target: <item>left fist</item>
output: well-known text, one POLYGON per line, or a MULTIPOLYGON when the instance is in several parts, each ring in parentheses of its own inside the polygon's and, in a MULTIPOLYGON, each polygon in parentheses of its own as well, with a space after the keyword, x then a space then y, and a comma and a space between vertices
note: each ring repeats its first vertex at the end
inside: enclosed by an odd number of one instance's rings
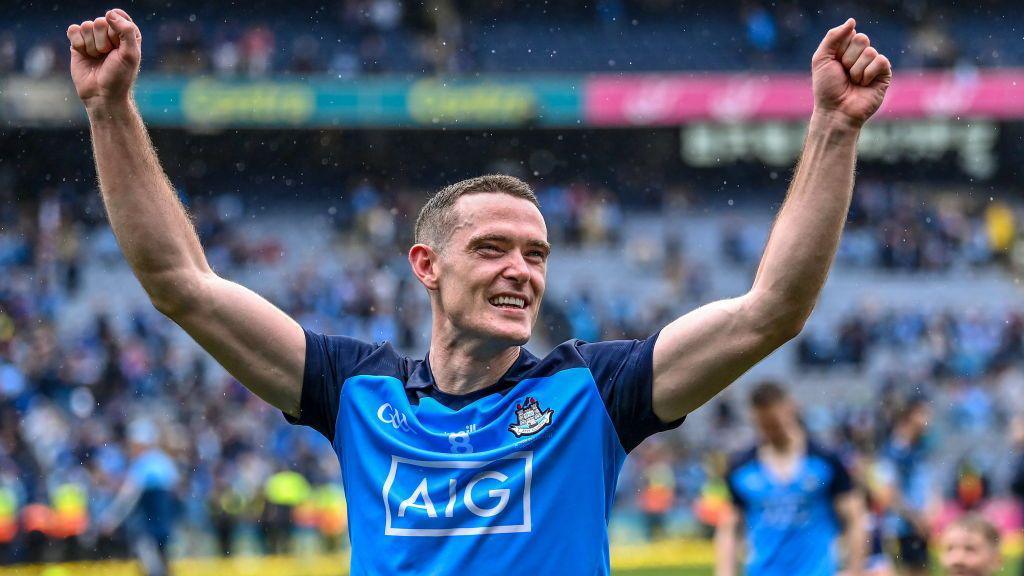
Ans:
POLYGON ((859 127, 879 109, 892 78, 892 68, 888 59, 871 46, 868 36, 855 30, 856 22, 851 17, 843 24, 828 31, 812 58, 812 82, 816 109, 837 115, 854 127, 859 127))

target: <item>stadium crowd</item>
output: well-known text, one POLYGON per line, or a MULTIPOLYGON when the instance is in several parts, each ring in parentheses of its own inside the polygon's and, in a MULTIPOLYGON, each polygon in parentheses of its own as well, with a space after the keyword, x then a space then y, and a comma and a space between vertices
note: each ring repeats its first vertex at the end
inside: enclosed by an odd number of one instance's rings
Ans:
MULTIPOLYGON (((148 306, 126 308, 110 296, 83 291, 85 270, 124 268, 95 191, 68 183, 46 185, 25 197, 23 176, 0 171, 0 386, 0 562, 125 556, 141 510, 163 522, 177 553, 222 554, 336 549, 345 543, 344 502, 335 458, 314 431, 289 427, 282 418, 181 339, 179 329, 148 306), (147 494, 130 514, 123 500, 125 483, 137 485, 147 494), (92 303, 79 329, 68 328, 69 309, 84 301, 92 303)), ((794 375, 867 365, 875 354, 888 358, 874 383, 883 398, 868 405, 812 403, 804 415, 811 431, 844 450, 865 479, 885 457, 901 406, 934 395, 950 405, 931 404, 945 430, 980 430, 1004 436, 1014 416, 1023 410, 1021 360, 1024 353, 1024 308, 985 316, 952 309, 937 315, 923 305, 918 309, 871 308, 837 322, 835 344, 812 333, 804 337, 790 363, 794 375)), ((307 327, 372 340, 389 340, 410 354, 421 353, 426 343, 426 307, 419 286, 411 281, 402 255, 410 234, 409 216, 428 190, 387 190, 368 179, 347 189, 340 206, 328 211, 334 224, 330 245, 346 256, 340 272, 308 267, 283 257, 281 239, 249 231, 244 198, 230 194, 187 197, 210 261, 223 275, 285 267, 287 282, 265 294, 307 327)), ((642 537, 702 529, 724 502, 716 479, 726 455, 744 442, 742 404, 730 393, 706 410, 711 415, 646 443, 630 459, 622 477, 613 526, 640 525, 642 537)), ((868 181, 860 184, 850 226, 852 236, 872 238, 874 258, 846 257, 843 266, 871 266, 880 271, 939 270, 985 265, 998 270, 1014 243, 998 243, 990 208, 943 202, 937 212, 923 209, 918 197, 868 181), (891 266, 892 232, 917 235, 919 245, 937 244, 929 266, 891 266)), ((665 241, 648 280, 667 279, 681 296, 678 304, 603 298, 583 290, 550 291, 539 331, 541 346, 576 337, 592 340, 643 336, 713 292, 706 277, 707 266, 750 266, 756 248, 739 248, 727 229, 720 250, 733 261, 703 261, 680 240, 665 241)), ((636 251, 626 225, 634 213, 610 189, 573 182, 537 185, 555 243, 571 251, 612 246, 606 254, 636 251)), ((989 463, 964 462, 948 480, 935 480, 936 494, 977 507, 980 497, 964 488, 963 478, 989 463)), ((914 467, 930 467, 926 445, 913 452, 914 467)), ((1020 207, 1006 206, 1011 228, 1020 207)))
MULTIPOLYGON (((139 22, 149 43, 146 65, 163 73, 265 78, 274 75, 324 75, 347 79, 377 74, 471 74, 485 72, 662 70, 676 68, 706 70, 803 69, 802 56, 817 42, 818 32, 833 12, 821 13, 818 3, 795 1, 680 4, 658 0, 605 0, 591 3, 546 1, 541 11, 531 2, 462 2, 450 0, 421 4, 387 0, 343 0, 326 4, 266 4, 231 18, 205 7, 185 11, 157 3, 139 22), (708 52, 698 62, 681 59, 711 34, 731 49, 708 52), (671 54, 645 48, 653 36, 672 43, 671 54), (700 22, 693 22, 692 11, 701 13, 700 22), (536 14, 543 13, 550 19, 540 22, 536 14), (535 47, 524 54, 518 47, 535 47)), ((888 40, 908 47, 894 54, 894 64, 902 68, 936 68, 1020 65, 1024 55, 1006 49, 989 22, 996 18, 1008 23, 1018 18, 1009 3, 993 2, 984 7, 956 7, 936 2, 872 2, 834 7, 836 13, 854 13, 866 21, 882 17, 895 28, 885 31, 888 40)), ((37 19, 52 16, 25 8, 24 16, 0 25, 0 75, 18 73, 38 78, 62 73, 67 68, 62 28, 45 37, 29 29, 37 19)))
MULTIPOLYGON (((960 189, 924 188, 919 184, 886 182, 863 177, 852 203, 841 249, 837 257, 841 264, 852 267, 879 268, 895 272, 937 272, 984 267, 993 264, 1008 264, 1017 239, 1015 208, 1007 203, 960 193, 960 189)), ((721 233, 723 250, 731 262, 741 265, 757 265, 764 231, 741 221, 724 222, 721 233)))

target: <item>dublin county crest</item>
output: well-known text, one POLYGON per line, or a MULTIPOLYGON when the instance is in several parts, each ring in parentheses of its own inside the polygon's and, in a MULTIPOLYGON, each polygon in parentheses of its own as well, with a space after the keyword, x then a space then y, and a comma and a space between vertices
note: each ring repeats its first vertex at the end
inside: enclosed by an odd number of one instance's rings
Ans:
POLYGON ((521 405, 517 405, 516 415, 518 422, 509 426, 509 431, 513 433, 516 437, 520 437, 528 435, 533 435, 552 423, 553 409, 541 410, 536 399, 528 396, 521 405))

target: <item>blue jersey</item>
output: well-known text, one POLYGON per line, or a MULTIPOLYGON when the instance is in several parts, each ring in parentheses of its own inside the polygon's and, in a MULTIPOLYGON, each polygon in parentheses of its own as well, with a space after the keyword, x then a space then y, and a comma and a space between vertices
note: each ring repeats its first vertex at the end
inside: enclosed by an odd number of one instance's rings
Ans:
POLYGON ((141 493, 137 506, 128 522, 129 531, 139 530, 149 533, 162 545, 169 539, 178 508, 178 503, 174 491, 180 477, 177 467, 169 455, 156 447, 148 450, 132 462, 127 473, 128 480, 137 486, 141 493))
POLYGON ((734 504, 744 514, 748 546, 747 576, 831 576, 837 572, 838 565, 834 542, 841 530, 834 506, 835 497, 854 488, 846 469, 836 457, 810 443, 807 453, 801 460, 793 477, 785 481, 777 479, 758 458, 756 448, 742 454, 731 464, 726 479, 734 504))
POLYGON ((607 524, 619 471, 627 453, 650 434, 677 426, 683 420, 663 424, 651 408, 652 358, 656 335, 644 340, 587 343, 576 340, 563 343, 542 359, 522 349, 516 362, 497 383, 467 395, 449 395, 437 389, 427 360, 414 360, 398 355, 389 344, 372 345, 345 337, 319 335, 307 330, 305 371, 299 418, 291 421, 312 426, 331 440, 340 461, 349 514, 352 574, 552 573, 588 575, 609 573, 607 524))
MULTIPOLYGON (((919 513, 924 513, 928 506, 932 490, 932 482, 931 467, 928 461, 928 447, 923 438, 909 444, 894 438, 882 449, 882 460, 890 479, 898 490, 906 507, 919 513)), ((917 530, 901 515, 890 509, 887 519, 886 527, 889 533, 893 533, 897 536, 906 536, 917 534, 917 530)))

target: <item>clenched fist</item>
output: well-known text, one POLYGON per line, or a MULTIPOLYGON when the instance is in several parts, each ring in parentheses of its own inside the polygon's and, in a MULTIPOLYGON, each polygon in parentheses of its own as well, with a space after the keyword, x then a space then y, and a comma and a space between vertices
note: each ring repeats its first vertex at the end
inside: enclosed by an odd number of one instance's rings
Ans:
POLYGON ((107 12, 104 17, 72 25, 66 30, 71 46, 71 75, 79 96, 87 108, 96 105, 128 99, 139 68, 141 56, 141 33, 128 14, 119 8, 107 12))
POLYGON ((828 31, 812 58, 812 80, 816 108, 826 113, 837 114, 852 125, 858 127, 874 114, 881 105, 892 78, 891 63, 871 45, 867 35, 855 31, 856 21, 851 18, 841 25, 828 31))

